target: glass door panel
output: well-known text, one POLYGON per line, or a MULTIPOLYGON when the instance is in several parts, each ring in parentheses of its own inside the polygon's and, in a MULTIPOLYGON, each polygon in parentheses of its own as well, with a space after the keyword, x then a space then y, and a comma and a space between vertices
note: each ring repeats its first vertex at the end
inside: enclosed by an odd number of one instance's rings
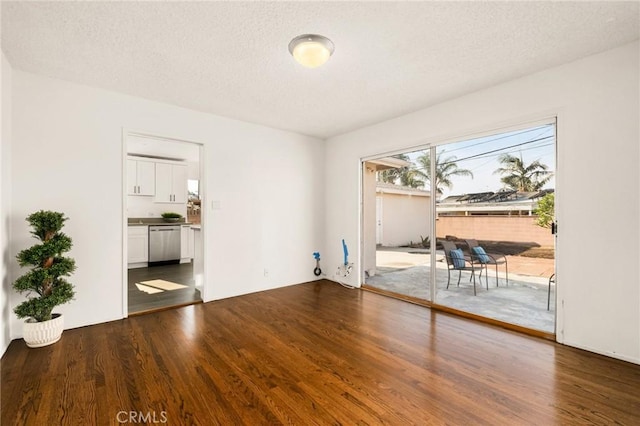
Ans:
POLYGON ((363 161, 362 175, 363 225, 363 275, 366 286, 394 295, 424 301, 431 300, 431 225, 433 218, 428 169, 430 150, 426 149, 363 161))
POLYGON ((432 168, 433 178, 433 193, 436 198, 435 233, 437 240, 435 267, 436 294, 434 303, 481 316, 549 333, 555 333, 554 284, 551 279, 555 269, 555 239, 550 230, 554 215, 553 209, 555 192, 555 122, 525 129, 443 145, 435 149, 435 164, 432 168))

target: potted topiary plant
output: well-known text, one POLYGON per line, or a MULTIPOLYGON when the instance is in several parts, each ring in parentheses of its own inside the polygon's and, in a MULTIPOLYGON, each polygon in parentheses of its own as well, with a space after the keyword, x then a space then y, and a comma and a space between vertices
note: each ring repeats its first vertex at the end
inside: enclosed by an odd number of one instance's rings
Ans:
POLYGON ((67 219, 63 213, 42 210, 29 215, 26 220, 32 228, 31 234, 41 242, 27 249, 21 250, 17 256, 18 263, 22 267, 31 267, 30 271, 18 278, 13 284, 13 288, 20 293, 27 293, 28 299, 17 306, 14 310, 18 318, 29 318, 24 322, 23 335, 26 344, 30 347, 39 347, 49 345, 56 342, 60 339, 63 329, 63 318, 62 314, 52 312, 55 307, 68 302, 73 299, 74 294, 73 285, 66 281, 63 277, 69 276, 75 269, 75 261, 68 257, 64 257, 63 253, 68 252, 72 246, 72 239, 60 231, 67 219))

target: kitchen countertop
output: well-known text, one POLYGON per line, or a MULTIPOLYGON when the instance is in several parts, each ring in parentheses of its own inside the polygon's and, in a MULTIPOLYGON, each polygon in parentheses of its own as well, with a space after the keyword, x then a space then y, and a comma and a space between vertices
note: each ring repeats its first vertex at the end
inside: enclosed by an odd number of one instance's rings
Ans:
POLYGON ((127 226, 151 226, 149 225, 157 226, 161 226, 180 225, 193 225, 193 223, 189 222, 165 222, 161 221, 155 222, 145 222, 143 221, 142 223, 138 222, 128 222, 127 226))

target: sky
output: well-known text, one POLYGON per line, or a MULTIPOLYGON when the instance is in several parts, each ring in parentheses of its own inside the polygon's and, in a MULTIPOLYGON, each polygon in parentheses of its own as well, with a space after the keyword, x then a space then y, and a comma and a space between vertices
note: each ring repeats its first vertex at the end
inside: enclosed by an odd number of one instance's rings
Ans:
MULTIPOLYGON (((500 181, 501 175, 493 173, 501 166, 497 158, 502 154, 507 153, 518 157, 522 156, 525 166, 536 160, 548 166, 548 171, 555 172, 555 126, 550 124, 535 127, 452 143, 437 147, 437 153, 442 152, 441 161, 454 156, 459 168, 468 169, 473 173, 473 178, 469 176, 453 176, 451 180, 453 184, 451 189, 444 188, 442 199, 450 195, 483 192, 496 192, 504 186, 500 181)), ((408 152, 409 158, 414 159, 421 155, 424 151, 408 152)), ((552 178, 543 188, 554 188, 556 179, 552 178)))

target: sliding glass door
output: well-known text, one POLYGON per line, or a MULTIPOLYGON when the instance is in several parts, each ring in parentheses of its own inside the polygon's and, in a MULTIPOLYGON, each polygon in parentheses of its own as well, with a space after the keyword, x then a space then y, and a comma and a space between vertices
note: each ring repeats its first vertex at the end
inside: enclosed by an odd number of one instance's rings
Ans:
POLYGON ((553 208, 555 199, 555 123, 549 123, 518 130, 458 142, 437 147, 434 188, 437 192, 435 231, 439 248, 436 272, 436 304, 500 321, 549 333, 555 332, 555 306, 551 303, 555 265, 555 239, 550 229, 554 216, 553 208))
POLYGON ((551 121, 520 129, 363 161, 363 261, 365 286, 390 294, 409 298, 546 333, 555 332, 555 238, 551 231, 555 215, 555 122, 551 121))
POLYGON ((429 163, 430 149, 425 149, 372 159, 363 162, 362 174, 363 178, 363 267, 365 286, 389 294, 413 300, 427 301, 431 300, 431 286, 430 259, 432 235, 431 230, 433 214, 428 169, 425 165, 429 163))

